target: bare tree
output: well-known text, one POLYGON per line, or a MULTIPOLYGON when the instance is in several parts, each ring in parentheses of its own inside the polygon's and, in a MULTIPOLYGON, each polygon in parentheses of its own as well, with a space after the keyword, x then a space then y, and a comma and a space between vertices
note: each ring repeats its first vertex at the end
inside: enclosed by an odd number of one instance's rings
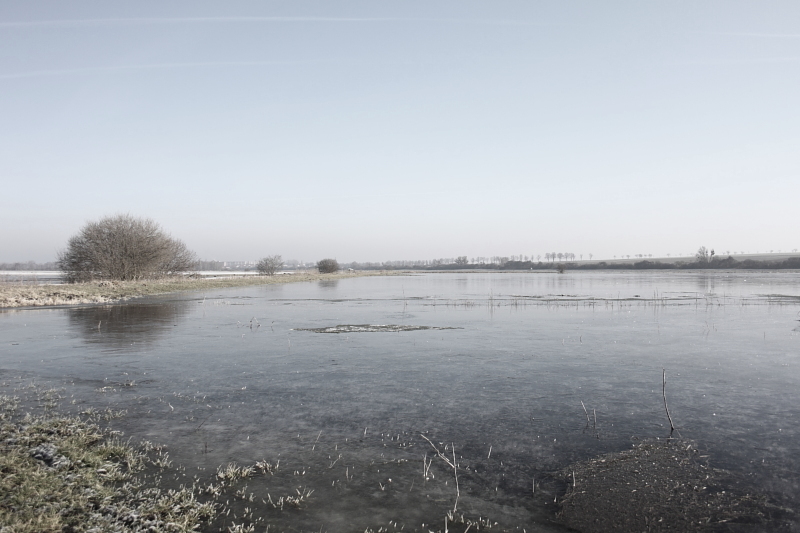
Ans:
POLYGON ((695 254, 695 258, 698 262, 703 263, 707 263, 709 260, 709 252, 705 246, 701 246, 695 254))
POLYGON ((317 267, 320 273, 333 273, 338 272, 340 268, 338 262, 334 259, 323 259, 317 262, 317 267))
POLYGON ((283 265, 282 255, 273 255, 271 256, 267 256, 259 260, 256 265, 256 268, 259 274, 271 276, 275 274, 283 265))
POLYGON ((78 234, 69 239, 66 249, 58 253, 58 266, 67 282, 78 282, 94 280, 133 280, 162 277, 192 270, 196 263, 196 256, 182 242, 167 235, 156 222, 150 219, 136 218, 126 214, 103 218, 99 221, 87 223, 78 234))

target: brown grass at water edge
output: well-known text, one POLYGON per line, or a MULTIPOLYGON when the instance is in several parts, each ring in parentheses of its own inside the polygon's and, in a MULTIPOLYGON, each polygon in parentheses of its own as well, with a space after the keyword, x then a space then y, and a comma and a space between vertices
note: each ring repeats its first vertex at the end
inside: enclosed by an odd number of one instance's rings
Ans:
POLYGON ((175 277, 160 279, 132 281, 104 281, 69 284, 44 284, 40 285, 6 284, 0 285, 0 308, 74 305, 116 302, 137 297, 187 291, 286 283, 344 279, 358 277, 372 276, 405 275, 402 271, 390 271, 360 272, 342 272, 331 274, 303 273, 269 276, 245 276, 225 278, 175 277))

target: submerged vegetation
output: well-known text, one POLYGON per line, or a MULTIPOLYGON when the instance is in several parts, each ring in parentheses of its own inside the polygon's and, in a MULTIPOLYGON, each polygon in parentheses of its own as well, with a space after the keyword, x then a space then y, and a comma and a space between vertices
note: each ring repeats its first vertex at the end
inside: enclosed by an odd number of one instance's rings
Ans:
MULTIPOLYGON (((315 496, 316 488, 298 484, 299 479, 320 479, 306 462, 309 457, 295 457, 305 466, 281 467, 281 459, 274 462, 262 460, 246 465, 228 462, 211 469, 197 468, 202 473, 187 478, 185 465, 174 465, 165 447, 145 440, 138 444, 103 424, 128 416, 126 411, 86 409, 76 416, 58 412, 61 390, 33 384, 16 389, 23 397, 0 395, 0 528, 3 533, 47 533, 110 532, 121 533, 213 531, 232 533, 251 533, 271 530, 276 524, 303 520, 302 511, 326 498, 315 496), (289 492, 282 488, 287 481, 295 488, 289 492)), ((471 518, 454 510, 441 515, 438 525, 423 524, 423 531, 446 531, 459 532, 482 529, 496 530, 497 523, 481 517, 471 518)), ((380 468, 418 470, 405 460, 382 460, 378 463, 373 459, 378 475, 380 490, 367 489, 373 497, 385 497, 393 480, 380 475, 380 468)), ((354 464, 341 464, 345 483, 360 492, 372 467, 359 465, 359 475, 354 464)), ((321 472, 332 485, 333 493, 341 493, 343 480, 332 469, 342 458, 342 452, 335 458, 320 449, 316 453, 329 456, 321 472)), ((379 526, 366 517, 374 525, 365 531, 404 531, 406 527, 395 521, 379 526)), ((445 480, 437 496, 451 496, 445 480)), ((319 433, 311 446, 311 453, 322 446, 319 433)), ((429 463, 425 474, 431 484, 434 476, 429 463)), ((345 442, 333 446, 344 453, 345 442)), ((307 531, 299 525, 288 530, 307 531)), ((354 441, 354 450, 364 450, 354 441)))
MULTIPOLYGON (((410 531, 465 533, 469 531, 518 531, 534 520, 565 525, 577 531, 739 531, 745 529, 793 531, 794 512, 754 489, 748 477, 711 467, 695 441, 679 438, 657 439, 642 440, 630 450, 598 456, 563 467, 536 455, 516 461, 502 444, 460 445, 442 439, 442 433, 425 431, 379 432, 365 426, 362 431, 324 435, 322 430, 289 436, 293 446, 264 445, 249 457, 273 457, 243 464, 232 463, 226 453, 193 465, 174 465, 165 447, 143 441, 137 446, 106 425, 128 416, 127 410, 84 408, 78 415, 59 413, 61 390, 33 384, 14 389, 22 398, 0 394, 0 529, 3 533, 160 532, 351 531, 393 532, 410 531), (486 517, 488 512, 497 512, 506 497, 517 503, 502 525, 486 517), (374 515, 363 515, 357 508, 386 509, 379 528, 374 515), (399 520, 389 513, 414 510, 399 520), (187 476, 187 466, 196 467, 196 475, 187 476), (341 505, 343 513, 330 512, 341 505)), ((186 423, 171 426, 186 437, 197 432, 214 414, 213 400, 175 392, 170 402, 157 398, 171 412, 201 405, 202 418, 187 410, 186 423)), ((210 457, 205 433, 182 441, 185 445, 198 445, 195 454, 210 457)), ((666 373, 662 371, 664 408, 673 426, 666 402, 666 373)), ((233 425, 224 421, 216 431, 229 431, 233 425)), ((592 422, 582 400, 587 430, 592 422)), ((600 439, 593 408, 595 438, 600 439)), ((134 381, 119 386, 136 387, 134 381)))
MULTIPOLYGON (((437 503, 439 520, 417 527, 394 520, 366 531, 424 531, 429 532, 510 531, 486 516, 464 511, 462 507, 476 509, 486 494, 484 485, 500 483, 507 473, 492 472, 490 446, 486 460, 423 435, 380 435, 383 451, 402 450, 409 459, 384 457, 384 452, 367 463, 357 463, 353 455, 367 452, 359 442, 320 443, 321 432, 308 440, 302 455, 271 462, 263 459, 250 465, 224 463, 200 476, 185 477, 186 467, 173 464, 165 448, 143 440, 138 446, 102 424, 127 415, 125 411, 86 409, 78 417, 57 413, 59 391, 32 386, 42 412, 33 415, 18 397, 0 395, 0 531, 13 533, 112 532, 117 533, 214 531, 239 533, 271 530, 270 526, 301 521, 290 530, 302 531, 302 511, 327 499, 359 494, 361 498, 397 499, 402 502, 437 503), (328 460, 314 468, 309 461, 315 452, 328 460), (288 481, 297 488, 289 492, 281 489, 288 481), (420 457, 422 468, 414 461, 410 457, 420 457), (301 478, 312 486, 297 484, 301 478)), ((646 440, 627 451, 595 457, 533 479, 526 499, 545 505, 551 502, 548 520, 581 531, 739 531, 736 527, 753 526, 785 531, 793 511, 776 506, 728 472, 710 467, 694 441, 680 439, 646 440)))
POLYGON ((308 331, 318 333, 351 333, 374 332, 400 332, 430 330, 445 330, 464 329, 459 327, 442 327, 414 325, 380 325, 361 324, 357 325, 339 325, 330 327, 314 328, 295 328, 296 331, 308 331))

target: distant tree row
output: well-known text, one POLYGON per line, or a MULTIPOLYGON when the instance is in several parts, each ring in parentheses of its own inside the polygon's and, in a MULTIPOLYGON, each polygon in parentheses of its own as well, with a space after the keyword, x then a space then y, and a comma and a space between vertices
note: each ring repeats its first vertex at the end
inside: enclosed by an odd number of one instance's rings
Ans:
MULTIPOLYGON (((448 263, 436 261, 403 262, 399 261, 379 263, 348 263, 349 267, 357 269, 399 269, 422 270, 555 270, 560 272, 568 270, 588 270, 611 269, 623 270, 638 269, 699 269, 710 268, 781 269, 800 269, 800 257, 794 257, 779 261, 767 261, 747 259, 741 261, 729 256, 721 258, 712 250, 701 247, 692 261, 677 261, 671 262, 646 260, 624 263, 600 261, 596 262, 582 262, 578 263, 566 261, 566 254, 562 254, 563 262, 554 262, 552 253, 546 257, 546 262, 526 260, 508 260, 501 263, 466 263, 455 261, 448 263)), ((641 253, 640 258, 648 257, 641 253)), ((558 259, 557 253, 553 256, 558 259)))
POLYGON ((225 263, 221 261, 205 260, 201 260, 196 263, 196 267, 198 270, 209 271, 221 271, 226 268, 225 263))
MULTIPOLYGON (((58 268, 68 282, 99 280, 134 280, 155 278, 185 273, 198 268, 217 270, 227 267, 225 263, 214 261, 198 262, 194 253, 187 248, 183 242, 168 236, 154 220, 138 218, 125 214, 108 217, 86 224, 76 235, 69 239, 66 249, 58 253, 58 262, 41 264, 30 262, 24 263, 0 264, 2 270, 36 270, 58 268)), ((544 254, 544 264, 541 255, 474 257, 463 256, 419 261, 390 261, 378 263, 351 263, 350 268, 369 269, 417 269, 422 270, 457 269, 542 270, 592 269, 615 268, 619 269, 682 268, 800 268, 800 257, 790 258, 784 261, 737 261, 726 251, 727 258, 721 260, 714 250, 701 246, 691 262, 676 261, 672 263, 646 260, 625 264, 609 264, 603 261, 595 263, 575 263, 576 254, 568 252, 549 252, 544 254)), ((281 255, 271 255, 263 258, 253 265, 260 274, 272 276, 285 265, 281 255)), ((316 262, 316 268, 322 273, 334 273, 341 269, 336 259, 327 258, 316 262)), ((653 255, 639 254, 633 256, 642 259, 653 255)), ((594 254, 588 254, 590 261, 594 254)))
POLYGON ((550 252, 545 254, 545 259, 552 262, 556 260, 560 261, 564 260, 565 261, 575 261, 575 253, 550 252))
POLYGON ((0 263, 0 271, 49 271, 58 270, 58 264, 54 262, 37 263, 33 261, 28 261, 26 262, 0 263))

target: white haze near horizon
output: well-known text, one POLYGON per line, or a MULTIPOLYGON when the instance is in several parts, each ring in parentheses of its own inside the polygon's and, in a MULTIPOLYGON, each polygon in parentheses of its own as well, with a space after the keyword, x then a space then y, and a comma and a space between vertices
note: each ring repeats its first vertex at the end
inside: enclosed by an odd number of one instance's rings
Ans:
POLYGON ((49 2, 7 1, 0 4, 0 261, 48 261, 85 222, 118 212, 153 218, 205 259, 249 260, 273 253, 306 261, 331 256, 343 262, 569 252, 603 258, 626 254, 687 254, 701 246, 748 252, 800 248, 797 220, 800 164, 800 5, 796 2, 307 2, 49 2))

